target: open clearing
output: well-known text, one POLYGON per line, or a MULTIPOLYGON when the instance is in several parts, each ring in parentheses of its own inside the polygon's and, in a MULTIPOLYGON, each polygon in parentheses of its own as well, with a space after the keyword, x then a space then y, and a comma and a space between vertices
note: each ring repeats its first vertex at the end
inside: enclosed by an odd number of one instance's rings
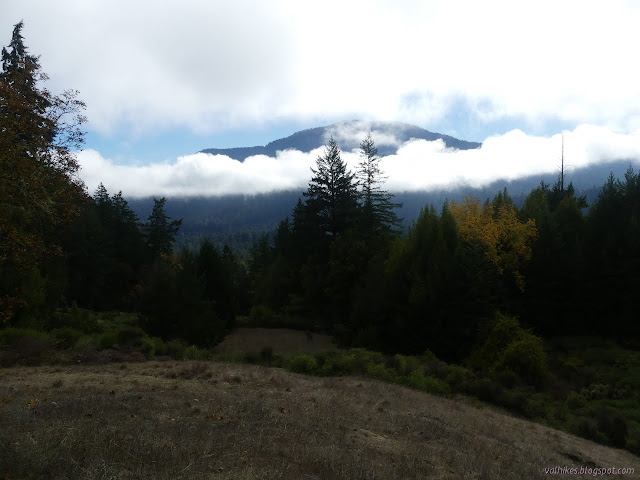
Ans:
POLYGON ((253 328, 238 328, 225 337, 223 341, 215 347, 214 351, 220 353, 259 353, 265 348, 271 348, 273 353, 286 357, 298 354, 332 350, 338 349, 331 336, 327 335, 284 328, 253 328))
MULTIPOLYGON (((121 364, 38 367, 16 367, 0 369, 0 479, 36 478, 41 479, 329 479, 535 479, 550 478, 543 470, 549 467, 635 468, 636 475, 618 475, 614 478, 638 478, 640 459, 625 451, 612 449, 501 413, 493 407, 479 407, 465 398, 445 399, 399 386, 356 377, 330 378, 306 377, 278 369, 236 364, 170 361, 121 364)), ((553 475, 557 478, 593 478, 593 476, 553 475)))

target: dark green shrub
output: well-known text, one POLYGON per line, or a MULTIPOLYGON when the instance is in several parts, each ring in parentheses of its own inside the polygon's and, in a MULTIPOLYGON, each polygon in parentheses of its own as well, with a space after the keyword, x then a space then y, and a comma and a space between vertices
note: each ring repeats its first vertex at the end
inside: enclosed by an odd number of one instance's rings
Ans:
POLYGON ((165 342, 168 350, 168 355, 177 360, 179 360, 183 358, 185 350, 186 350, 187 346, 183 341, 179 340, 172 340, 165 342))
POLYGON ((152 356, 164 356, 169 354, 169 349, 166 343, 159 337, 152 337, 148 340, 152 347, 152 356))
POLYGON ((397 373, 395 369, 390 367, 387 367, 383 364, 369 364, 367 367, 366 375, 377 379, 389 382, 397 383, 401 383, 401 377, 397 373))
POLYGON ((249 323, 253 326, 271 326, 277 323, 278 317, 276 313, 270 308, 264 305, 256 305, 251 308, 248 319, 249 323))
POLYGON ((572 410, 577 410, 584 406, 586 402, 585 398, 581 396, 577 393, 573 391, 569 392, 569 393, 565 402, 568 408, 572 410))
POLYGON ((50 334, 54 341, 55 346, 60 349, 68 349, 74 347, 78 341, 83 335, 83 333, 73 328, 69 327, 61 327, 63 328, 58 328, 51 331, 50 334))
POLYGON ((393 358, 393 366, 398 374, 398 375, 403 376, 408 376, 414 371, 421 367, 421 362, 415 357, 396 354, 393 358))
POLYGON ((358 368, 356 355, 351 353, 333 352, 329 352, 324 356, 320 374, 330 376, 341 376, 353 374, 358 368))
POLYGON ((95 314, 90 310, 79 308, 77 304, 73 302, 71 307, 65 312, 60 313, 56 316, 57 318, 58 327, 70 327, 87 334, 100 332, 101 328, 99 322, 95 314))
POLYGON ((405 379, 404 383, 410 387, 425 391, 432 394, 443 396, 449 396, 451 393, 451 387, 445 382, 432 376, 425 376, 422 369, 416 369, 409 374, 405 379))
POLYGON ((43 357, 48 351, 50 347, 50 338, 46 333, 34 330, 14 328, 5 328, 0 331, 0 364, 6 364, 21 363, 37 365, 41 363, 43 357))
POLYGON ((286 365, 288 370, 298 373, 311 374, 318 374, 318 362, 315 357, 307 354, 301 354, 290 358, 286 365))
POLYGON ((519 339, 513 341, 501 352, 497 362, 495 368, 499 370, 511 370, 519 376, 529 384, 540 384, 544 382, 548 374, 547 366, 548 362, 548 357, 544 349, 543 343, 541 339, 530 333, 524 332, 519 339))
POLYGON ((606 436, 599 431, 597 421, 593 418, 581 416, 570 418, 567 427, 570 433, 604 444, 608 443, 606 436))
POLYGON ((182 358, 185 360, 190 360, 205 361, 210 359, 210 353, 208 350, 200 348, 194 345, 185 348, 182 358))
POLYGON ((128 325, 122 325, 117 333, 117 341, 119 346, 124 347, 140 347, 143 343, 142 341, 146 334, 143 330, 139 327, 128 325))
POLYGON ((460 387, 463 392, 485 401, 494 402, 502 396, 504 389, 500 384, 488 378, 484 377, 485 378, 472 378, 462 383, 460 387))
POLYGON ((473 377, 473 373, 469 370, 461 366, 455 365, 447 365, 445 372, 444 379, 446 383, 453 387, 457 387, 461 386, 464 382, 473 377))
POLYGON ((12 347, 18 345, 26 340, 48 340, 49 338, 47 334, 40 331, 28 329, 8 327, 0 330, 0 346, 12 347))
POLYGON ((106 349, 111 349, 118 345, 118 335, 116 331, 108 331, 99 335, 97 343, 98 344, 98 348, 103 350, 106 349))

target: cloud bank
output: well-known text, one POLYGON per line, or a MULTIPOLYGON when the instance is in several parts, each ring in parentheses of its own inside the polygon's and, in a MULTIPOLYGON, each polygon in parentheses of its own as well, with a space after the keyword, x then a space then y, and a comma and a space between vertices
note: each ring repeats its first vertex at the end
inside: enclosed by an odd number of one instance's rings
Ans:
MULTIPOLYGON (((175 162, 146 165, 120 165, 106 158, 94 150, 86 150, 79 153, 82 177, 91 193, 102 182, 110 192, 122 191, 126 197, 163 196, 187 196, 266 193, 274 191, 306 189, 318 156, 325 152, 321 147, 308 153, 291 150, 279 152, 276 157, 254 156, 240 162, 221 155, 198 154, 179 157, 175 162)), ((481 187, 499 179, 511 180, 530 175, 558 172, 561 160, 562 138, 560 134, 549 137, 532 136, 514 129, 506 134, 487 138, 480 149, 472 150, 455 150, 446 148, 442 141, 412 140, 401 145, 396 154, 381 158, 381 166, 387 177, 385 188, 394 192, 427 190, 464 185, 481 187)), ((640 163, 640 131, 630 134, 615 133, 604 127, 582 125, 564 134, 565 167, 570 173, 571 169, 620 160, 640 163)), ((360 159, 357 150, 341 153, 351 170, 355 170, 360 159)), ((338 134, 351 138, 352 130, 338 134)))
MULTIPOLYGON (((323 121, 354 118, 406 121, 435 131, 449 115, 461 115, 478 125, 513 118, 527 131, 558 131, 533 128, 554 121, 565 125, 596 124, 628 132, 640 128, 640 85, 637 79, 636 51, 640 41, 640 4, 623 0, 605 2, 540 0, 536 2, 439 0, 375 0, 272 1, 138 0, 47 1, 4 0, 0 22, 1 44, 7 44, 13 24, 25 19, 24 34, 32 53, 41 55, 43 70, 51 75, 50 89, 77 88, 87 104, 91 130, 139 135, 185 127, 199 133, 308 119, 323 121)), ((447 133, 464 138, 477 140, 456 124, 447 133)))

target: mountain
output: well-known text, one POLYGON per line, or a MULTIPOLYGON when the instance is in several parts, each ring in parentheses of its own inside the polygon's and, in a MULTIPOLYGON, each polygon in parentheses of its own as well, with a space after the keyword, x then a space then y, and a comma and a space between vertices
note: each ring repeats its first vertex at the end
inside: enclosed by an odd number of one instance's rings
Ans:
POLYGON ((482 143, 465 141, 446 135, 432 132, 416 126, 399 122, 378 122, 350 121, 299 131, 287 137, 273 141, 264 146, 225 148, 209 148, 201 150, 201 153, 207 153, 215 155, 225 155, 235 160, 242 161, 251 156, 257 155, 276 156, 277 151, 292 149, 307 152, 325 145, 332 136, 343 151, 350 151, 358 148, 360 143, 367 133, 371 133, 378 148, 378 153, 382 156, 394 154, 403 143, 413 139, 421 139, 431 141, 442 140, 448 148, 464 150, 479 148, 482 143))

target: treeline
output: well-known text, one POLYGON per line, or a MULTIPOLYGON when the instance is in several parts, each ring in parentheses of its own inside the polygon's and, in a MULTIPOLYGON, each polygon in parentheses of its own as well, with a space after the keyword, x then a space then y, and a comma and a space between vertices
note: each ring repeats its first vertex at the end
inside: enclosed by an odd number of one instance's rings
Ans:
MULTIPOLYGON (((542 184, 529 193, 520 209, 515 205, 506 189, 486 201, 471 197, 461 202, 449 202, 438 212, 426 206, 405 235, 397 233, 392 197, 380 188, 382 178, 380 170, 359 169, 359 183, 347 170, 334 143, 330 143, 304 195, 289 219, 283 221, 272 238, 265 237, 254 245, 249 264, 251 320, 268 324, 293 324, 332 332, 343 344, 389 352, 420 353, 430 349, 440 358, 461 362, 481 345, 500 313, 518 318, 522 325, 545 337, 570 336, 603 336, 635 347, 640 330, 636 318, 635 300, 640 292, 637 280, 640 273, 639 231, 640 176, 630 168, 622 181, 610 176, 589 209, 584 197, 576 197, 572 184, 542 184), (378 186, 373 196, 368 183, 373 178, 378 186)), ((377 158, 370 139, 363 143, 362 154, 365 163, 377 158)))
POLYGON ((120 193, 112 195, 101 185, 91 198, 78 176, 79 166, 74 152, 83 144, 84 103, 77 99, 77 91, 67 91, 57 96, 39 86, 47 77, 41 70, 37 57, 30 55, 23 42, 21 22, 15 26, 9 47, 2 49, 2 70, 0 74, 0 326, 15 326, 45 330, 61 327, 60 318, 66 318, 61 309, 82 307, 93 311, 125 311, 138 313, 139 324, 153 334, 207 344, 217 343, 239 312, 242 271, 230 249, 221 251, 205 240, 195 251, 176 255, 173 251, 174 240, 181 224, 181 220, 171 220, 165 212, 165 199, 155 199, 147 222, 141 222, 120 193))
POLYGON ((376 148, 370 136, 361 143, 361 160, 355 173, 349 171, 335 142, 331 140, 313 170, 307 191, 274 234, 256 241, 245 264, 227 247, 220 249, 207 240, 175 253, 172 246, 181 223, 166 216, 164 199, 156 200, 146 222, 141 222, 120 193, 111 195, 102 186, 90 197, 77 175, 78 167, 73 150, 82 144, 83 105, 72 91, 55 96, 37 85, 43 78, 37 58, 29 55, 23 43, 20 24, 16 25, 9 49, 2 50, 0 152, 0 313, 3 324, 45 328, 56 309, 77 305, 88 309, 137 312, 142 326, 152 334, 209 346, 216 343, 239 317, 255 325, 282 325, 329 332, 343 344, 390 352, 421 353, 428 349, 447 360, 461 361, 479 349, 502 314, 518 320, 520 326, 544 337, 596 335, 632 344, 640 332, 636 318, 635 300, 638 296, 640 179, 631 168, 621 181, 610 176, 590 208, 563 180, 553 185, 540 184, 518 208, 505 189, 490 200, 474 198, 445 203, 440 212, 427 205, 406 232, 400 231, 399 206, 386 190, 376 148))

